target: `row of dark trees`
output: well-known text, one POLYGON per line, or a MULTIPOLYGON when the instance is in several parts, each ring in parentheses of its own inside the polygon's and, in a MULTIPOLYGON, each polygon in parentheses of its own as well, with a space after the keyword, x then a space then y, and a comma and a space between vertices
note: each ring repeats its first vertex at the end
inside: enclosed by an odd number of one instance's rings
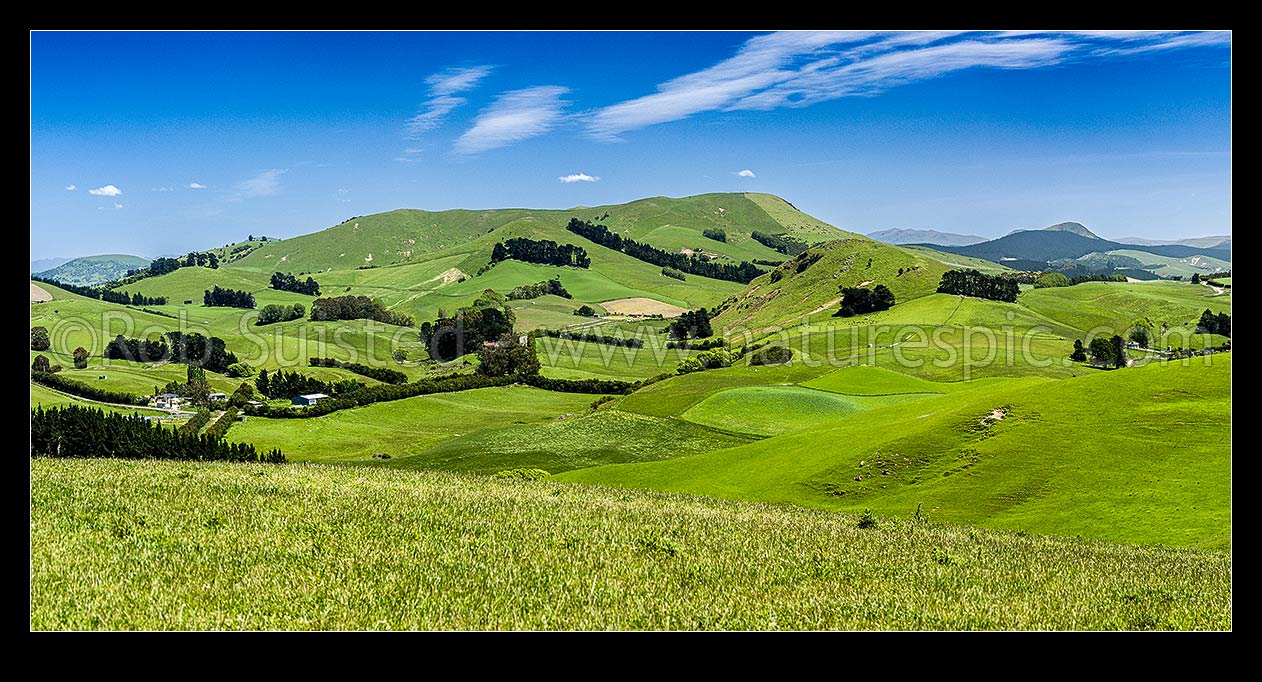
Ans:
POLYGON ((388 310, 381 302, 361 295, 347 295, 341 296, 318 298, 312 304, 310 320, 315 321, 326 321, 360 319, 370 319, 393 325, 410 327, 415 325, 415 320, 409 315, 388 310))
POLYGON ((52 409, 36 408, 31 411, 31 457, 146 459, 283 463, 287 460, 279 450, 260 452, 250 443, 229 443, 212 435, 188 435, 150 422, 138 415, 127 415, 74 405, 52 409))
POLYGON ((536 334, 547 337, 564 339, 622 347, 643 348, 643 340, 636 338, 628 338, 617 336, 584 332, 578 331, 542 329, 535 332, 536 334))
POLYGON ((215 372, 224 373, 228 366, 239 362, 234 354, 226 349, 223 339, 216 337, 207 337, 197 333, 171 331, 154 339, 129 339, 120 334, 106 346, 104 353, 106 358, 140 362, 159 362, 164 361, 196 365, 215 372))
POLYGON ((1229 337, 1231 336, 1231 315, 1226 312, 1215 314, 1207 308, 1200 317, 1198 328, 1207 333, 1211 333, 1229 337))
POLYGON ((275 323, 290 321, 303 318, 305 314, 305 307, 300 303, 296 303, 290 306, 275 304, 270 304, 263 307, 260 311, 258 318, 255 323, 256 327, 275 323))
POLYGON ((888 309, 895 305, 895 298, 891 290, 883 284, 878 284, 872 289, 861 287, 846 287, 841 290, 842 300, 839 309, 833 316, 837 317, 849 317, 888 309))
POLYGON ((275 272, 271 277, 271 288, 278 290, 292 292, 307 295, 316 296, 320 296, 320 288, 318 284, 312 277, 308 276, 305 281, 301 281, 296 277, 289 273, 275 272))
POLYGON ((304 375, 296 371, 286 372, 278 369, 274 374, 270 374, 265 370, 261 370, 254 384, 258 392, 270 399, 282 398, 286 399, 305 394, 321 393, 331 396, 348 394, 364 389, 365 385, 361 382, 348 379, 336 382, 326 382, 311 376, 304 375))
POLYGON ((788 256, 795 256, 807 250, 810 246, 800 239, 791 235, 781 234, 769 234, 758 231, 753 231, 751 237, 765 246, 788 256))
POLYGON ((521 237, 516 237, 494 245, 491 260, 492 264, 509 259, 526 262, 558 266, 568 266, 586 269, 590 267, 590 258, 582 247, 571 244, 559 244, 550 240, 537 240, 521 237))
POLYGON ((608 248, 624 253, 637 259, 658 266, 667 266, 686 273, 745 284, 763 273, 758 267, 747 261, 735 265, 713 261, 703 256, 666 251, 649 245, 640 243, 610 231, 607 227, 572 218, 566 226, 567 230, 608 248))
POLYGON ((1002 276, 991 276, 974 269, 951 270, 944 273, 937 291, 942 293, 974 297, 1005 302, 1015 302, 1020 291, 1018 281, 1002 276))
POLYGON ((212 289, 204 292, 203 305, 214 307, 230 307, 251 309, 256 306, 255 298, 252 292, 221 288, 215 284, 212 289))
POLYGON ((672 340, 667 342, 666 347, 670 349, 699 350, 709 350, 714 348, 726 346, 728 341, 721 337, 712 337, 712 338, 701 340, 672 340))
POLYGON ((433 359, 443 362, 453 360, 478 348, 484 343, 494 341, 513 331, 515 316, 511 309, 494 306, 478 307, 476 305, 459 309, 454 317, 439 317, 435 322, 423 322, 420 327, 419 340, 425 345, 433 359))
POLYGON ((567 299, 573 299, 572 295, 565 289, 558 277, 536 283, 518 286, 506 294, 506 298, 510 300, 522 300, 538 298, 545 295, 555 295, 567 299))
POLYGON ((707 228, 703 230, 703 236, 713 240, 726 243, 727 241, 727 236, 725 230, 721 228, 707 228))
POLYGON ((711 314, 703 307, 697 310, 684 312, 668 326, 669 335, 676 339, 699 339, 711 337, 714 333, 710 322, 711 314))
POLYGON ((193 267, 197 266, 218 269, 219 265, 219 258, 214 252, 191 252, 182 258, 157 258, 144 268, 130 270, 126 273, 128 279, 158 276, 169 273, 184 267, 193 267))
POLYGON ((350 363, 331 358, 313 357, 309 359, 309 365, 317 367, 328 367, 341 368, 356 374, 391 384, 401 384, 407 382, 407 375, 400 371, 383 367, 373 367, 359 363, 350 363))
POLYGON ((49 284, 78 295, 121 305, 146 306, 151 305, 164 305, 168 302, 166 297, 147 297, 138 293, 128 294, 124 291, 117 291, 97 286, 85 286, 66 283, 53 279, 33 275, 31 279, 49 284))
POLYGON ((1069 278, 1069 285, 1071 286, 1087 282, 1127 282, 1126 276, 1122 274, 1090 274, 1076 276, 1069 278))

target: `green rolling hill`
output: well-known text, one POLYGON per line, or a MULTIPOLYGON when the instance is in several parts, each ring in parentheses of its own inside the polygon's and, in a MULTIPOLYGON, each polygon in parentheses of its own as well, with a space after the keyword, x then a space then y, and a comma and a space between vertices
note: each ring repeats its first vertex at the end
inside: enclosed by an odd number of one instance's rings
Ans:
MULTIPOLYGON (((1216 356, 1212 363, 1157 365, 1055 381, 1027 379, 981 385, 880 408, 856 418, 842 408, 834 420, 748 445, 664 461, 580 469, 557 476, 562 480, 713 495, 851 511, 873 510, 886 515, 909 515, 921 504, 934 520, 1063 535, 1087 535, 1120 541, 1223 548, 1230 545, 1230 445, 1218 437, 1230 425, 1230 354, 1216 356)), ((729 419, 758 414, 785 401, 801 400, 814 411, 819 399, 788 394, 761 398, 751 395, 728 407, 729 419)), ((860 376, 853 383, 862 387, 868 378, 860 376)), ((829 388, 846 391, 841 382, 829 388)))

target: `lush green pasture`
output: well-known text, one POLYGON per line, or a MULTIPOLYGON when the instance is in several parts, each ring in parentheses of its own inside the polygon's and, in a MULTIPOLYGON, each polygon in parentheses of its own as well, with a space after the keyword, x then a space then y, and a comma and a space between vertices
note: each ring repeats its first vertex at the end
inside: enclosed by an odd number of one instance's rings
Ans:
POLYGON ((695 497, 428 472, 301 465, 265 466, 161 462, 38 460, 31 462, 31 624, 34 630, 513 629, 1230 629, 1232 625, 1231 557, 1226 553, 1035 536, 886 519, 875 529, 858 530, 855 516, 695 497))
POLYGON ((371 462, 373 454, 380 452, 397 458, 420 453, 441 442, 481 430, 549 422, 561 414, 586 412, 596 396, 553 392, 522 386, 509 386, 421 396, 339 411, 320 417, 305 419, 274 419, 250 417, 247 422, 235 425, 227 436, 229 440, 252 443, 261 448, 280 448, 290 459, 347 462, 371 462))
POLYGON ((643 348, 635 348, 549 337, 540 337, 535 341, 542 367, 541 374, 560 378, 578 378, 589 377, 634 380, 648 378, 664 373, 674 373, 679 360, 690 355, 692 351, 669 349, 660 344, 655 334, 645 334, 639 337, 646 341, 643 348))
MULTIPOLYGON (((1018 302, 1034 311, 1067 326, 1084 331, 1099 329, 1109 334, 1124 334, 1136 320, 1147 319, 1157 332, 1158 342, 1185 347, 1203 347, 1205 338, 1193 332, 1203 311, 1209 309, 1214 312, 1231 312, 1231 294, 1215 295, 1212 289, 1187 282, 1153 281, 1136 283, 1089 282, 1070 287, 1037 289, 1022 293, 1018 302)), ((1216 345, 1226 339, 1209 334, 1210 341, 1216 345)))
POLYGON ((895 404, 917 400, 931 394, 912 394, 880 396, 850 396, 796 386, 748 386, 725 390, 711 395, 685 412, 683 418, 689 421, 719 429, 760 436, 778 435, 812 427, 824 422, 895 404))
POLYGON ((868 508, 890 515, 908 515, 920 505, 936 520, 1042 533, 1170 545, 1224 547, 1230 544, 1231 446, 1230 353, 1207 358, 1105 372, 1059 381, 1025 379, 981 384, 945 395, 885 408, 736 448, 660 462, 599 467, 561 474, 568 480, 734 497, 852 511, 868 508))
POLYGON ((387 462, 392 466, 435 468, 492 473, 507 469, 523 467, 538 468, 552 473, 605 464, 661 460, 749 443, 752 438, 675 419, 652 417, 607 408, 588 415, 585 409, 575 407, 575 413, 562 419, 531 425, 514 424, 491 430, 484 430, 447 441, 423 453, 387 462))
POLYGON ((730 368, 718 369, 675 376, 649 385, 620 400, 618 405, 620 409, 651 416, 668 417, 679 416, 707 397, 722 390, 746 386, 789 385, 817 377, 833 369, 825 366, 814 367, 795 363, 791 365, 756 367, 738 365, 730 368))

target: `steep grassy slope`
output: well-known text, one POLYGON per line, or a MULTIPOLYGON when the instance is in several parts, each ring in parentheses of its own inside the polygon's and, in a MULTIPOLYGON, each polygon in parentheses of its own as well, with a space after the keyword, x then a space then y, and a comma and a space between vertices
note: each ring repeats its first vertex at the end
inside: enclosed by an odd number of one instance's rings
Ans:
POLYGON ((39 460, 31 462, 31 628, 36 630, 379 629, 1230 629, 1232 625, 1231 557, 1227 553, 1140 547, 886 520, 876 529, 860 530, 852 516, 692 497, 434 473, 296 465, 272 466, 161 462, 39 460))
POLYGON ((564 480, 696 493, 852 511, 869 508, 885 514, 907 515, 921 505, 936 520, 1034 532, 1182 546, 1227 547, 1230 543, 1231 448, 1230 353, 1183 364, 1152 365, 1058 381, 1016 380, 980 386, 819 424, 815 428, 737 448, 660 462, 599 467, 560 474, 564 480))
POLYGON ((724 302, 715 328, 752 330, 755 334, 775 326, 788 326, 810 319, 826 319, 836 312, 842 287, 883 284, 891 289, 900 304, 934 292, 947 268, 942 262, 861 237, 838 240, 813 247, 807 254, 817 254, 821 257, 802 272, 797 272, 793 261, 778 267, 781 278, 774 282, 775 272, 756 278, 745 291, 724 302))
POLYGON ((901 245, 901 248, 914 254, 925 256, 938 261, 952 269, 975 269, 988 274, 996 274, 1012 270, 1004 265, 981 259, 957 254, 948 253, 921 245, 901 245))

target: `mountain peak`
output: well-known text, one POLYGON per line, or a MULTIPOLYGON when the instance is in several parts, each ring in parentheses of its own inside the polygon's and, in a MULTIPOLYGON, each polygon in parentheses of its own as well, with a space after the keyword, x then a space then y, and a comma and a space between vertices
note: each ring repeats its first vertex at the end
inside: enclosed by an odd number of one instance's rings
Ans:
POLYGON ((1079 222, 1063 222, 1044 228, 1044 230, 1053 231, 1061 231, 1070 232, 1085 237, 1095 239, 1101 239, 1095 234, 1079 222))

